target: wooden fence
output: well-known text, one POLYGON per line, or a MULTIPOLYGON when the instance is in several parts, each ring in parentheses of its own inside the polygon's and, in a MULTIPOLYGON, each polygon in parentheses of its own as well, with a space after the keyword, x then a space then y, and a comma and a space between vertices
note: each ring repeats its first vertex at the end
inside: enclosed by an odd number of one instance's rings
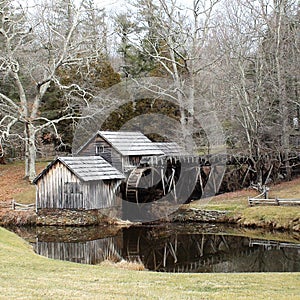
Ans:
POLYGON ((11 205, 12 210, 28 210, 33 209, 35 208, 35 204, 34 203, 32 204, 23 204, 17 203, 13 198, 12 203, 12 207, 11 205))
POLYGON ((275 198, 270 198, 264 199, 266 198, 260 198, 261 195, 258 196, 253 198, 248 197, 248 202, 250 206, 259 205, 264 205, 283 206, 293 206, 300 205, 300 199, 293 199, 275 198))
POLYGON ((272 247, 277 249, 284 248, 291 248, 300 249, 300 244, 283 242, 270 240, 265 240, 251 239, 250 237, 249 246, 249 247, 253 247, 254 245, 263 246, 266 248, 272 248, 272 247))

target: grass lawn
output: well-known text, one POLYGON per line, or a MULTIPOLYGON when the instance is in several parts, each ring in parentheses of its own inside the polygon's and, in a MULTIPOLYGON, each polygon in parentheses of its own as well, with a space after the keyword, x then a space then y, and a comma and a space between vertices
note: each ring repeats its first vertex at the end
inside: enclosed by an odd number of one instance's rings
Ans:
POLYGON ((259 273, 211 274, 182 274, 158 273, 142 271, 127 270, 108 265, 102 265, 92 266, 52 260, 36 255, 28 244, 16 235, 0 227, 0 299, 300 299, 300 273, 259 273))
MULTIPOLYGON (((33 252, 32 247, 16 235, 0 227, 0 299, 300 299, 300 273, 259 273, 209 274, 179 274, 159 273, 121 269, 116 266, 105 264, 98 266, 83 265, 67 262, 51 260, 37 255, 33 252)), ((230 210, 233 215, 238 215, 249 220, 261 220, 287 222, 295 221, 299 223, 300 207, 248 207, 247 197, 257 194, 253 191, 246 190, 238 192, 216 196, 209 203, 202 207, 200 200, 187 205, 206 209, 222 209, 230 210)), ((22 203, 33 203, 35 196, 35 188, 23 179, 23 163, 15 163, 4 166, 0 165, 0 179, 1 183, 0 196, 0 201, 8 201, 13 198, 22 203)), ((289 183, 285 183, 271 187, 271 196, 300 198, 300 178, 289 183)), ((38 165, 38 171, 42 170, 48 163, 43 162, 38 165)))

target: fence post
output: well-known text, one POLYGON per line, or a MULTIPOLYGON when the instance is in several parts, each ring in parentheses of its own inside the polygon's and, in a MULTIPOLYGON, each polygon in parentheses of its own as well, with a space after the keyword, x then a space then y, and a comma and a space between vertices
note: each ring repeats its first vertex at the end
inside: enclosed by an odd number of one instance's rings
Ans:
POLYGON ((252 205, 252 201, 248 195, 248 203, 251 207, 252 205))
POLYGON ((12 210, 15 210, 15 200, 13 198, 12 203, 12 210))
POLYGON ((269 198, 269 188, 265 186, 263 188, 264 194, 264 198, 267 199, 269 198))

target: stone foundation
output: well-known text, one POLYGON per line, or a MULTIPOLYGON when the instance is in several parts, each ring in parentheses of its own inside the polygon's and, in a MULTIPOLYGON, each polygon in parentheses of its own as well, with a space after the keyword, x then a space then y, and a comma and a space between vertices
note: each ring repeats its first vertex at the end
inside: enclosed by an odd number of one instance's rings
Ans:
POLYGON ((106 215, 104 210, 84 210, 62 209, 41 209, 37 211, 36 225, 57 226, 79 226, 98 225, 107 222, 109 217, 106 215))
MULTIPOLYGON (((80 226, 97 225, 105 223, 112 223, 112 220, 121 219, 121 214, 119 210, 110 208, 111 209, 91 210, 58 209, 41 209, 37 211, 36 225, 44 225, 49 226, 53 225, 58 226, 80 226)), ((213 222, 217 223, 228 222, 227 213, 226 211, 208 210, 202 210, 191 208, 186 209, 180 209, 169 216, 168 220, 172 222, 206 222, 210 223, 213 222)))
POLYGON ((228 212, 226 211, 214 210, 202 210, 194 208, 187 208, 183 209, 180 209, 172 214, 170 217, 170 221, 173 222, 196 222, 219 223, 228 222, 228 212))

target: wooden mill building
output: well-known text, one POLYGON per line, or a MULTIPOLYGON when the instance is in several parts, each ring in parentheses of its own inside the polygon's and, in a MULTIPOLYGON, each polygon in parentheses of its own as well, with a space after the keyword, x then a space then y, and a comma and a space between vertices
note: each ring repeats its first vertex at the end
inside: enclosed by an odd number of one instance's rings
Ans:
POLYGON ((101 156, 114 167, 123 173, 128 171, 139 165, 140 161, 143 156, 157 156, 164 155, 164 152, 157 147, 158 146, 140 132, 118 131, 99 131, 91 138, 77 151, 76 155, 83 156, 101 156))
POLYGON ((34 181, 37 189, 36 196, 36 209, 51 208, 84 209, 88 210, 93 209, 99 209, 117 206, 117 191, 122 179, 126 177, 100 156, 87 156, 85 157, 60 157, 55 160, 41 173, 37 177, 34 181))

